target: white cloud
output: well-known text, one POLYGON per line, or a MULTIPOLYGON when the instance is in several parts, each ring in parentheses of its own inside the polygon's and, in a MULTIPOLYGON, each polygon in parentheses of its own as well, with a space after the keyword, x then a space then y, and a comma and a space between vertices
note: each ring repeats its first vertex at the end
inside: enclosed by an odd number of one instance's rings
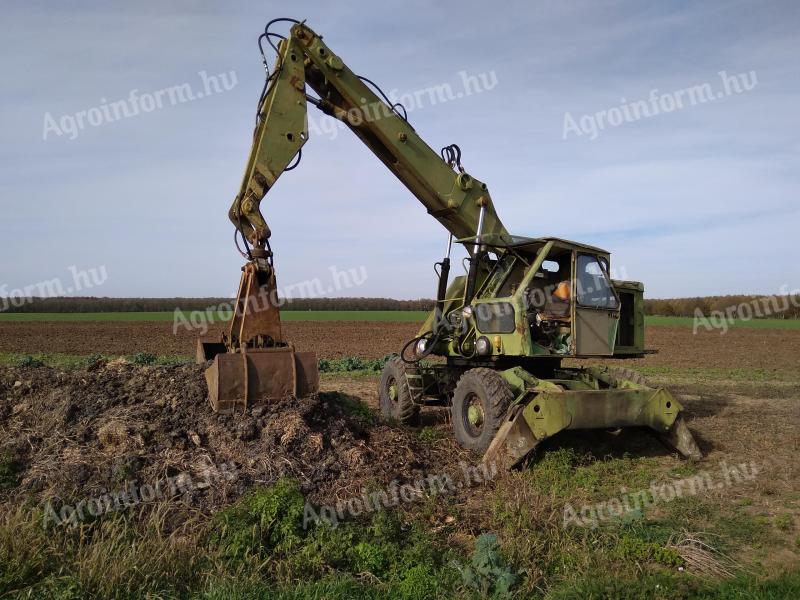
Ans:
MULTIPOLYGON (((484 2, 460 2, 457 9, 418 1, 399 9, 372 3, 304 5, 305 16, 352 68, 390 89, 412 90, 455 79, 460 70, 497 72, 498 84, 492 91, 413 112, 409 118, 434 149, 456 141, 463 149, 465 167, 489 186, 501 217, 512 232, 534 235, 561 235, 603 245, 657 296, 775 290, 796 272, 789 242, 799 219, 786 209, 796 203, 798 188, 798 77, 795 3, 772 2, 756 11, 745 2, 681 6, 619 2, 511 2, 488 12, 484 2), (717 78, 717 71, 741 72, 756 70, 759 86, 752 92, 608 130, 596 141, 561 139, 564 112, 590 113, 646 96, 653 87, 666 92, 717 78)), ((5 144, 0 149, 0 194, 6 213, 0 232, 15 256, 3 264, 0 281, 15 287, 51 277, 53 253, 66 264, 95 264, 101 254, 109 264, 108 292, 117 295, 207 295, 234 288, 239 261, 225 213, 238 188, 251 138, 254 111, 263 76, 255 40, 264 23, 287 10, 281 3, 226 4, 186 2, 169 7, 112 3, 38 7, 29 3, 9 8, 0 48, 6 91, 0 101, 5 144), (41 140, 43 113, 67 114, 125 96, 131 89, 152 90, 193 80, 199 70, 237 73, 239 84, 232 92, 85 131, 77 140, 41 140)), ((368 267, 364 295, 413 297, 433 295, 432 263, 440 259, 447 235, 398 181, 346 131, 334 140, 311 138, 301 166, 281 179, 262 204, 273 231, 281 281, 291 282, 316 277, 320 266, 368 267)))

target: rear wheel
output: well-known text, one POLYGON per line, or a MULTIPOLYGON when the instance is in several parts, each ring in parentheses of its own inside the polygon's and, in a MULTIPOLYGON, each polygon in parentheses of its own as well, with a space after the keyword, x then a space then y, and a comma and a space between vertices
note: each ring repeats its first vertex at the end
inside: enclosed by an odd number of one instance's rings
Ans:
POLYGON ((379 385, 379 403, 381 414, 388 419, 395 419, 403 423, 413 424, 418 420, 420 407, 414 403, 406 379, 406 365, 398 355, 388 360, 384 367, 379 385))
POLYGON ((456 439, 462 446, 478 453, 484 453, 505 419, 508 408, 513 399, 513 393, 501 375, 492 369, 482 368, 474 368, 463 374, 459 380, 454 393, 451 406, 451 416, 456 439))

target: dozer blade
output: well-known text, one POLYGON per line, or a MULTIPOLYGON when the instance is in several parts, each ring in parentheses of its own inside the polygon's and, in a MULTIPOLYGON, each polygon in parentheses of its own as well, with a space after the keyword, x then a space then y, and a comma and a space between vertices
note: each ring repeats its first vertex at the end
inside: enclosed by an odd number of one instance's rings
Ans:
POLYGON ((501 469, 512 469, 517 465, 534 449, 538 442, 524 418, 522 404, 511 408, 505 421, 493 439, 482 460, 484 464, 497 467, 501 469))
POLYGON ((703 456, 701 451, 681 415, 679 415, 666 433, 660 435, 661 439, 668 445, 672 447, 686 458, 697 461, 702 460, 703 456))
POLYGON ((701 460, 703 455, 681 415, 682 406, 670 393, 661 388, 652 388, 630 382, 607 389, 568 389, 552 386, 541 392, 530 391, 514 405, 492 441, 483 458, 484 463, 494 463, 499 467, 512 468, 518 465, 538 444, 564 430, 613 429, 631 427, 647 427, 657 433, 661 439, 689 460, 701 460))
POLYGON ((310 352, 297 352, 290 346, 285 347, 258 349, 250 349, 245 352, 225 353, 216 354, 212 364, 205 371, 211 405, 215 411, 226 413, 233 412, 238 408, 242 410, 282 399, 288 397, 299 397, 318 392, 319 380, 316 355, 310 352))

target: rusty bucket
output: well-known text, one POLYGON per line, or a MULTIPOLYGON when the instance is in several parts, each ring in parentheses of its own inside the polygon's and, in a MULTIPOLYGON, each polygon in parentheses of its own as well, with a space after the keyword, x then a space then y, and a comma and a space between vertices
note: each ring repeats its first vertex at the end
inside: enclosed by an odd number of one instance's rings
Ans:
MULTIPOLYGON (((302 397, 318 391, 319 381, 316 355, 312 352, 297 352, 290 346, 248 349, 243 352, 223 352, 215 354, 212 362, 205 372, 210 402, 215 411, 225 413, 234 412, 237 408, 241 410, 290 397, 302 397)), ((205 342, 201 339, 198 344, 198 359, 205 361, 209 350, 219 343, 205 342)))
POLYGON ((299 397, 318 392, 319 380, 316 354, 312 352, 297 352, 293 345, 283 340, 277 297, 277 290, 274 270, 265 259, 251 261, 243 267, 235 311, 227 334, 217 338, 200 337, 197 347, 197 363, 208 364, 205 373, 211 405, 215 411, 227 413, 291 397, 299 397))

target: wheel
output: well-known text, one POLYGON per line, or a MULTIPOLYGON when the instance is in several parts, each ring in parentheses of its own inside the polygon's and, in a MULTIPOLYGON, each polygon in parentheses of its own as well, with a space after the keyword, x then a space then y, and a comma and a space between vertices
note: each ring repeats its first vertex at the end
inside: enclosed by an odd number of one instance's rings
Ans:
POLYGON ((481 454, 485 452, 504 420, 509 406, 513 399, 513 393, 501 375, 492 369, 484 368, 474 368, 464 373, 457 383, 451 405, 451 414, 456 440, 464 447, 481 454))
POLYGON ((388 419, 396 419, 402 423, 411 424, 418 420, 420 407, 414 403, 406 379, 406 365, 399 356, 395 356, 387 361, 383 369, 379 386, 379 403, 381 414, 388 419))

